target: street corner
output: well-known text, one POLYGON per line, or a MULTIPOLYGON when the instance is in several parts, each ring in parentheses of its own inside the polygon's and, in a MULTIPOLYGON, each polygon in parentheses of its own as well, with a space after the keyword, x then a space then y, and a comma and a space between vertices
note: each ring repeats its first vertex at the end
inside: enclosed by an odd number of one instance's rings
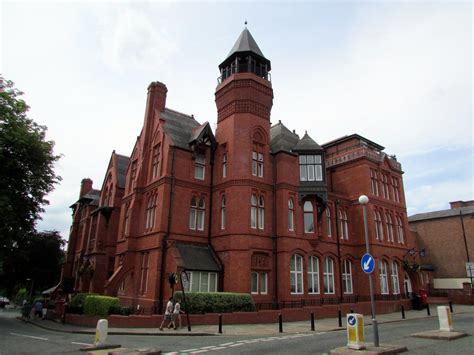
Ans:
POLYGON ((330 353, 331 355, 354 354, 374 355, 379 354, 396 354, 408 351, 406 346, 385 344, 380 344, 377 348, 371 344, 366 343, 365 349, 356 350, 349 348, 346 346, 341 347, 331 350, 330 353))
POLYGON ((429 331, 421 332, 410 335, 413 337, 429 339, 440 340, 445 340, 449 341, 461 338, 467 336, 468 336, 468 334, 464 332, 458 331, 451 331, 435 330, 431 330, 429 331))

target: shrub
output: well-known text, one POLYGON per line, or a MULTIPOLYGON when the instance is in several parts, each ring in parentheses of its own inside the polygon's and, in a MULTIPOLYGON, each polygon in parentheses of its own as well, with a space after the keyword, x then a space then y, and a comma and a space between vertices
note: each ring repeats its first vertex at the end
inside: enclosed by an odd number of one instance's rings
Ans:
MULTIPOLYGON (((189 313, 193 314, 216 313, 247 312, 252 312, 256 310, 256 308, 252 298, 249 294, 221 292, 215 293, 202 293, 186 292, 186 305, 189 313)), ((181 291, 174 294, 174 300, 178 299, 182 300, 183 298, 181 291)), ((184 302, 181 302, 182 309, 184 310, 184 302)))
POLYGON ((84 313, 87 315, 92 315, 107 316, 111 307, 118 305, 119 300, 115 297, 104 296, 94 295, 90 295, 85 298, 84 305, 84 313))
POLYGON ((74 295, 71 301, 68 305, 67 307, 67 311, 68 313, 79 314, 83 314, 84 312, 84 306, 85 300, 88 296, 97 295, 93 293, 79 293, 75 295, 74 295))
POLYGON ((28 297, 26 288, 20 288, 17 293, 14 300, 15 304, 20 305, 24 304, 23 303, 23 300, 26 300, 27 298, 28 297))
POLYGON ((132 314, 132 310, 130 307, 126 306, 113 305, 115 306, 111 306, 109 310, 109 314, 113 314, 120 315, 128 316, 128 315, 132 314))

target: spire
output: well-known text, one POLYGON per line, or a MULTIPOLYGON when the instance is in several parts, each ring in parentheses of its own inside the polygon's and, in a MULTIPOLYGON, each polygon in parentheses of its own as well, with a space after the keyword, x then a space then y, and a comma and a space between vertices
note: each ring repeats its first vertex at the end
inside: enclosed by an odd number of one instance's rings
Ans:
POLYGON ((315 142, 308 134, 305 130, 305 134, 299 141, 293 149, 293 151, 311 151, 313 150, 318 151, 322 151, 323 149, 320 145, 315 142))
POLYGON ((245 27, 224 61, 219 66, 222 76, 222 80, 224 80, 232 74, 240 72, 251 72, 268 80, 268 73, 271 69, 271 63, 263 54, 255 40, 246 26, 248 21, 245 21, 245 27))

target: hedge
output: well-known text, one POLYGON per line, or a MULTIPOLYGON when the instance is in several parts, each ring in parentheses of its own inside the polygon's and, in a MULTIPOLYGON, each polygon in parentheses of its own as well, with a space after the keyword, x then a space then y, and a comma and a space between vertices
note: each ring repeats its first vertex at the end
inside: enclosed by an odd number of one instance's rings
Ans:
POLYGON ((119 299, 116 297, 103 296, 95 295, 90 295, 85 298, 84 305, 84 313, 87 315, 91 315, 107 316, 111 307, 118 305, 119 299))
MULTIPOLYGON (((190 314, 219 313, 244 312, 250 312, 257 311, 253 300, 250 294, 221 292, 211 293, 186 292, 186 305, 190 314)), ((182 292, 176 292, 174 296, 174 301, 179 299, 183 310, 185 310, 184 304, 181 300, 183 299, 182 292)))
POLYGON ((115 306, 111 306, 109 310, 109 314, 113 314, 120 315, 128 316, 128 315, 132 314, 132 310, 130 307, 126 306, 114 305, 115 306))

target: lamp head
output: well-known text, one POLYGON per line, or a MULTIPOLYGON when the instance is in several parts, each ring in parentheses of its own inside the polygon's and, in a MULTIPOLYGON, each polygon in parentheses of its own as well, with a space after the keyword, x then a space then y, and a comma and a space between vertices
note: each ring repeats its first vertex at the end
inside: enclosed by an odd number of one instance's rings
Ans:
POLYGON ((365 205, 368 204, 369 200, 369 198, 365 195, 361 195, 359 198, 359 202, 361 205, 365 205))

